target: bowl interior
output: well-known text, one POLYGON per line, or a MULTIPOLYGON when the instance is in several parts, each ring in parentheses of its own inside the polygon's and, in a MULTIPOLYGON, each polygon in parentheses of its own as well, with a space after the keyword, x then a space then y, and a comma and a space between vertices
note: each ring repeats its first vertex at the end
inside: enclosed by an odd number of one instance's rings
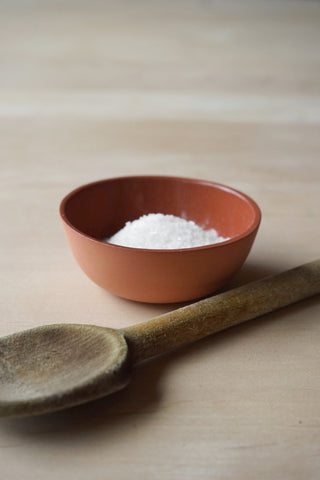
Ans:
POLYGON ((221 236, 232 237, 244 234, 258 222, 257 216, 258 208, 253 201, 241 193, 227 187, 203 181, 171 177, 143 177, 125 177, 105 180, 83 186, 69 194, 63 202, 62 213, 66 221, 81 232, 96 239, 102 239, 110 236, 123 227, 127 221, 131 221, 145 214, 152 213, 172 214, 195 222, 205 229, 215 228, 221 236))

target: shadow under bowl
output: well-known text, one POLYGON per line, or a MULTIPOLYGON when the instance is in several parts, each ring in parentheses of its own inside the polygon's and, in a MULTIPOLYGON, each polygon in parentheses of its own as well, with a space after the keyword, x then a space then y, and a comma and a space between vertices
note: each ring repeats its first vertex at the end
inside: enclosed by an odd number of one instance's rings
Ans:
POLYGON ((162 176, 129 176, 102 180, 82 186, 74 190, 63 199, 60 206, 60 214, 68 243, 75 258, 81 268, 93 282, 115 295, 136 301, 158 303, 181 302, 203 297, 219 289, 239 270, 249 253, 255 238, 261 219, 260 209, 250 197, 232 188, 212 182, 186 178, 162 176), (150 213, 170 214, 193 221, 204 229, 216 229, 219 235, 231 238, 225 242, 199 247, 170 250, 157 250, 126 247, 110 244, 103 241, 121 229, 128 222, 150 213))

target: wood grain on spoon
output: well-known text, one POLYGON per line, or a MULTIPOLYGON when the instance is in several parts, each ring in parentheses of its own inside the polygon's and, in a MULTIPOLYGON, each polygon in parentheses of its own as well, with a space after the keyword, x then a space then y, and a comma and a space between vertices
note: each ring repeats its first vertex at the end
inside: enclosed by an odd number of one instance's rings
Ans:
POLYGON ((111 329, 90 325, 62 324, 44 326, 0 338, 0 415, 5 416, 32 415, 58 410, 93 400, 123 388, 129 381, 131 368, 142 361, 222 330, 314 295, 320 293, 320 259, 280 274, 229 291, 206 299, 143 323, 120 330, 111 329))

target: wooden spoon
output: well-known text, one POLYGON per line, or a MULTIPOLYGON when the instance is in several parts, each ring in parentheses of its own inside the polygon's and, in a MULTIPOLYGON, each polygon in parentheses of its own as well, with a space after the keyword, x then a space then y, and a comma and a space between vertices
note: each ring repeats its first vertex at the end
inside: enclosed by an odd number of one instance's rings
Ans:
POLYGON ((0 416, 34 415, 66 408, 98 398, 123 388, 129 381, 130 371, 133 366, 151 357, 167 352, 177 347, 311 296, 320 293, 320 259, 288 271, 226 292, 198 302, 140 324, 119 330, 87 325, 65 324, 43 326, 7 336, 0 339, 0 416))

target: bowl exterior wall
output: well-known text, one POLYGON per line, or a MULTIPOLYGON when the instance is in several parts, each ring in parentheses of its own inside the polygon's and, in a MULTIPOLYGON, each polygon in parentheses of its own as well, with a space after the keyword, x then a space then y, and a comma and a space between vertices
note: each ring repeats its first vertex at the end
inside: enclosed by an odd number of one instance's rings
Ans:
POLYGON ((71 250, 78 264, 88 277, 99 286, 118 296, 136 301, 154 303, 166 303, 187 301, 203 297, 220 289, 241 267, 249 253, 256 235, 256 231, 236 242, 221 244, 219 246, 194 250, 166 251, 153 251, 125 248, 102 243, 89 238, 74 230, 64 223, 64 229, 71 250))

